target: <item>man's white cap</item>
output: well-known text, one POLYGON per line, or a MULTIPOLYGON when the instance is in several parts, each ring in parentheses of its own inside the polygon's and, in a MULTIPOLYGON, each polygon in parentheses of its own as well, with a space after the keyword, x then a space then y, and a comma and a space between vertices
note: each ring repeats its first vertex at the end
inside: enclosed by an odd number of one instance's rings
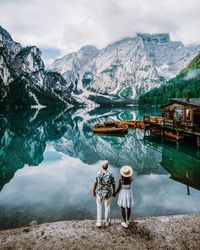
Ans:
POLYGON ((108 164, 109 163, 108 160, 104 160, 103 162, 102 160, 102 167, 106 167, 108 164))

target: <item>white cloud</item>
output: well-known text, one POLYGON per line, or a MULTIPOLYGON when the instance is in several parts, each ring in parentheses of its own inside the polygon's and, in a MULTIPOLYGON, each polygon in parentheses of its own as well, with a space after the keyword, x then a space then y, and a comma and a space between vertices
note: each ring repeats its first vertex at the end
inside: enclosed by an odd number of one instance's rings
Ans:
POLYGON ((136 32, 148 32, 152 33, 159 32, 170 32, 172 39, 179 40, 185 43, 190 43, 199 42, 200 34, 199 26, 200 22, 200 4, 198 0, 168 0, 164 1, 156 0, 148 1, 150 0, 83 0, 46 0, 42 1, 38 0, 8 0, 10 1, 0 0, 0 7, 1 11, 0 20, 0 24, 12 34, 14 39, 24 44, 33 44, 39 47, 46 48, 53 48, 58 49, 65 53, 79 49, 82 45, 91 44, 100 48, 116 40, 129 36, 134 36, 136 32))

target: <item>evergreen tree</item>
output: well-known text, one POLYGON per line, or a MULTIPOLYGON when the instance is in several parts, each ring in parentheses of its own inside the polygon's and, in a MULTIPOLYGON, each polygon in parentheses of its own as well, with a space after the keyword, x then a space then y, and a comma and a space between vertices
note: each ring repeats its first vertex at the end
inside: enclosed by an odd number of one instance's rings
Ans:
POLYGON ((182 98, 186 97, 189 91, 191 92, 193 98, 200 98, 200 52, 188 65, 188 66, 181 71, 178 75, 170 80, 164 85, 160 86, 159 88, 155 88, 151 90, 145 94, 140 96, 139 101, 139 105, 162 105, 168 102, 170 97, 171 98, 182 98))

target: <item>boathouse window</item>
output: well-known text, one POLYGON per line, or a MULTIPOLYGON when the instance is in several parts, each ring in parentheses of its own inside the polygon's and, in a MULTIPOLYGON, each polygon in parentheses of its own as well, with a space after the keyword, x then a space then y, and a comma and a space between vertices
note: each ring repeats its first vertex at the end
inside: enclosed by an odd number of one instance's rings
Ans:
POLYGON ((181 119, 182 114, 182 110, 180 109, 175 109, 174 116, 174 118, 178 121, 182 120, 181 119))
POLYGON ((195 110, 194 115, 194 121, 195 127, 199 132, 200 130, 200 110, 195 110))
POLYGON ((188 109, 186 109, 186 121, 190 121, 190 110, 188 109))
POLYGON ((169 119, 173 119, 174 117, 174 109, 172 109, 171 111, 170 109, 169 118, 169 119))
POLYGON ((170 113, 171 113, 169 109, 167 112, 167 119, 170 119, 170 113))

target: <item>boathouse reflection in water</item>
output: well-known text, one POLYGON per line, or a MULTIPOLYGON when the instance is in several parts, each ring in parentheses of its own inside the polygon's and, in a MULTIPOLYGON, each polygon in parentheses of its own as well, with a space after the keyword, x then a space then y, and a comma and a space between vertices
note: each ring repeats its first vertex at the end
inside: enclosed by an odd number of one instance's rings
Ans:
POLYGON ((187 187, 187 192, 189 195, 189 187, 191 187, 200 190, 200 150, 198 149, 194 149, 193 154, 192 156, 181 151, 181 148, 177 149, 176 149, 172 147, 163 147, 162 152, 162 160, 161 165, 169 172, 171 176, 169 177, 176 181, 180 182, 186 185, 187 187), (196 157, 193 156, 196 154, 196 157))

